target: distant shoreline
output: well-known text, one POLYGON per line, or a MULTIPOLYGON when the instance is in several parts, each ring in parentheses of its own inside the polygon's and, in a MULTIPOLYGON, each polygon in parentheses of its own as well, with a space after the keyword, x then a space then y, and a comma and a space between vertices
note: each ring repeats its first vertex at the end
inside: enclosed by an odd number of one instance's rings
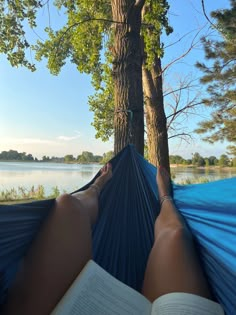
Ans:
POLYGON ((78 164, 82 165, 87 164, 94 164, 98 165, 102 163, 96 162, 92 162, 80 163, 76 161, 67 162, 63 161, 64 162, 56 161, 45 161, 39 160, 37 161, 33 160, 35 161, 30 161, 14 160, 0 160, 0 164, 2 162, 6 163, 4 162, 11 163, 38 163, 42 164, 47 163, 64 164, 78 164))
POLYGON ((236 167, 232 166, 221 166, 217 165, 205 166, 197 166, 191 165, 175 164, 170 164, 170 167, 173 168, 187 168, 208 169, 222 169, 222 168, 226 170, 228 169, 228 170, 232 169, 236 169, 236 167))
MULTIPOLYGON (((101 163, 97 162, 92 162, 80 163, 76 161, 67 162, 63 161, 64 162, 56 161, 41 161, 43 160, 35 161, 31 161, 13 160, 0 160, 0 164, 1 162, 14 163, 37 163, 41 164, 46 163, 65 164, 69 164, 88 165, 101 165, 101 163)), ((232 166, 221 166, 217 165, 203 166, 198 166, 190 164, 191 165, 177 164, 170 164, 170 168, 174 168, 172 169, 179 168, 184 168, 203 169, 223 169, 225 170, 236 169, 236 167, 232 166)))

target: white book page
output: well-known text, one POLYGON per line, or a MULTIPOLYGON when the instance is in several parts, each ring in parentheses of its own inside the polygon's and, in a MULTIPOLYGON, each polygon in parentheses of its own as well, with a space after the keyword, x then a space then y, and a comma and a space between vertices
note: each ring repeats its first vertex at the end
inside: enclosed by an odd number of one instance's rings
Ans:
POLYGON ((212 301, 205 298, 200 297, 196 295, 184 293, 171 293, 162 296, 153 302, 152 310, 151 315, 172 315, 170 314, 179 315, 223 315, 224 312, 221 306, 217 303, 212 301))
POLYGON ((130 315, 128 314, 138 315, 151 314, 151 303, 142 295, 113 277, 94 262, 90 261, 86 266, 85 269, 74 282, 70 288, 54 310, 50 315, 90 315, 94 314, 99 315, 130 315))

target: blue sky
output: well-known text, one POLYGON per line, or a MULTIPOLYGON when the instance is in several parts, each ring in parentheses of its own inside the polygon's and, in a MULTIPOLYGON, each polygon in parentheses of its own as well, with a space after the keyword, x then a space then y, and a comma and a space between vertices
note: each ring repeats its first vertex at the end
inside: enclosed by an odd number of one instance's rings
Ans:
MULTIPOLYGON (((94 92, 88 75, 80 74, 72 64, 66 64, 58 76, 51 75, 46 67, 46 62, 37 63, 37 71, 33 73, 23 68, 12 68, 3 55, 0 57, 0 132, 1 137, 0 146, 0 151, 14 149, 20 152, 24 151, 40 158, 44 155, 55 156, 63 156, 70 153, 76 156, 83 151, 90 151, 98 155, 113 149, 113 139, 105 143, 95 139, 95 131, 91 124, 93 117, 93 113, 89 111, 87 103, 88 96, 94 92)), ((191 33, 179 43, 166 49, 163 66, 168 64, 187 50, 196 32, 207 23, 202 14, 201 0, 170 0, 169 20, 174 29, 174 33, 168 37, 163 36, 164 44, 166 46, 178 40, 182 34, 191 33)), ((225 153, 226 144, 218 143, 210 145, 201 141, 198 136, 193 134, 193 140, 189 143, 175 139, 170 141, 170 153, 190 157, 192 153, 198 152, 204 156, 219 155, 225 153)), ((199 44, 185 58, 171 67, 166 71, 165 80, 166 85, 176 86, 178 79, 186 76, 198 79, 199 74, 194 66, 195 62, 205 57, 199 44)), ((182 129, 190 131, 196 127, 196 123, 210 114, 205 108, 199 108, 192 117, 182 119, 182 129)), ((207 12, 220 8, 229 7, 229 1, 225 0, 214 1, 210 0, 204 0, 207 12)), ((56 26, 58 22, 58 18, 52 15, 51 20, 56 26)), ((208 31, 206 27, 200 32, 201 36, 208 31)))

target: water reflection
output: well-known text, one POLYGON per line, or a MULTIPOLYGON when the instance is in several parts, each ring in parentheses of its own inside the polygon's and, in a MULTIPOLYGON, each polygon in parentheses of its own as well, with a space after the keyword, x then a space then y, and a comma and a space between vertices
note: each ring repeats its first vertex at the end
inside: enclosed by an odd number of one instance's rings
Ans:
POLYGON ((0 190, 8 189, 13 188, 17 188, 20 186, 30 189, 32 186, 36 187, 39 185, 43 185, 45 189, 45 194, 50 194, 53 187, 57 186, 61 192, 65 191, 70 192, 77 189, 81 187, 90 181, 95 175, 99 170, 101 166, 96 164, 86 165, 68 164, 46 163, 10 163, 0 162, 0 190))
MULTIPOLYGON (((22 187, 29 189, 33 186, 37 188, 39 184, 44 186, 46 195, 51 193, 53 187, 57 186, 61 192, 65 191, 70 192, 75 190, 81 187, 90 181, 100 169, 101 165, 95 164, 81 165, 77 164, 49 163, 40 163, 26 162, 24 163, 0 162, 0 190, 22 187)), ((236 176, 236 169, 226 168, 228 169, 198 169, 194 168, 178 167, 171 170, 174 177, 174 182, 179 183, 188 179, 192 179, 202 177, 206 177, 210 180, 217 180, 221 178, 232 177, 236 176)))
POLYGON ((174 182, 179 183, 181 183, 186 180, 190 179, 195 179, 199 178, 199 177, 208 179, 209 181, 220 180, 218 179, 228 178, 236 176, 236 169, 234 168, 213 168, 215 169, 209 168, 201 168, 181 167, 175 167, 177 168, 172 168, 171 171, 174 182))

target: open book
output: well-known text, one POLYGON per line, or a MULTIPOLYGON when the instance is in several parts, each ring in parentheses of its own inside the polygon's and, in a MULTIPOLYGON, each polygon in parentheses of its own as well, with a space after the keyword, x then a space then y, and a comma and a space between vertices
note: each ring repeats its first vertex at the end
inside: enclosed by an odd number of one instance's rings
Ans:
POLYGON ((203 315, 201 314, 213 315, 224 314, 220 305, 216 303, 203 298, 199 301, 199 297, 194 295, 181 293, 171 293, 160 297, 152 303, 139 293, 133 289, 119 281, 94 262, 90 260, 79 275, 51 314, 52 315, 90 315, 94 314, 99 315, 126 315, 130 314, 137 315, 149 315, 156 314, 161 315, 174 314, 203 315))

